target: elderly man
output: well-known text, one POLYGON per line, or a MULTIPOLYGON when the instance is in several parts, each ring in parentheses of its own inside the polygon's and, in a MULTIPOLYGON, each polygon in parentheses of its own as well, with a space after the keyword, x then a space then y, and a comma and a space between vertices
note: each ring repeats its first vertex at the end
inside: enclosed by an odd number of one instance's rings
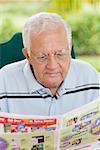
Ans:
POLYGON ((23 114, 44 115, 59 115, 81 106, 99 97, 99 79, 98 74, 94 68, 88 64, 84 62, 77 60, 73 60, 71 57, 71 48, 72 46, 71 31, 69 27, 60 16, 56 14, 50 13, 41 12, 29 18, 25 24, 23 31, 23 42, 24 44, 23 53, 27 60, 25 60, 10 64, 4 67, 0 71, 0 103, 1 111, 13 113, 23 114))

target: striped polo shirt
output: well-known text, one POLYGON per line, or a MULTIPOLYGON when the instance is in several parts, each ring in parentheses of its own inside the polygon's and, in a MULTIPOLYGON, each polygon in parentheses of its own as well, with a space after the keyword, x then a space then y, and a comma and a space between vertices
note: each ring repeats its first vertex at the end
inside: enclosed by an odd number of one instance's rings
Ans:
POLYGON ((92 66, 85 62, 75 59, 71 59, 71 61, 68 73, 65 79, 59 88, 55 96, 52 95, 51 91, 40 84, 39 83, 35 78, 32 72, 29 64, 27 60, 26 59, 21 61, 7 65, 0 70, 0 111, 2 111, 12 113, 22 114, 39 115, 48 115, 46 116, 55 115, 60 115, 79 107, 90 102, 94 100, 100 96, 100 85, 99 74, 92 66))

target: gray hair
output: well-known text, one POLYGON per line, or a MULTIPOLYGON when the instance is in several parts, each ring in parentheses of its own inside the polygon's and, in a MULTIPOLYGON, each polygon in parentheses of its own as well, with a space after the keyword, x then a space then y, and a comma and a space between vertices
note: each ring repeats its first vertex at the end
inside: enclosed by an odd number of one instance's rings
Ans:
POLYGON ((39 13, 38 13, 28 18, 28 19, 24 26, 22 33, 24 47, 28 49, 26 50, 30 50, 30 33, 31 31, 34 36, 40 32, 42 30, 47 31, 45 30, 51 29, 55 26, 52 25, 57 24, 65 28, 67 36, 68 42, 68 46, 71 51, 72 45, 72 34, 71 30, 69 26, 58 14, 45 12, 41 12, 39 13))

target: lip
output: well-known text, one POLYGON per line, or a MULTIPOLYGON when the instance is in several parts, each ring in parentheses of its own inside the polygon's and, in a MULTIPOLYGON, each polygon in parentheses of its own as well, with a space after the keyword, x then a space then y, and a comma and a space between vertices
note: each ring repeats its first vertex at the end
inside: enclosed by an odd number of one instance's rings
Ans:
POLYGON ((46 74, 53 77, 58 75, 60 73, 56 72, 54 73, 48 72, 46 74))
POLYGON ((46 74, 59 74, 59 72, 46 72, 46 74))

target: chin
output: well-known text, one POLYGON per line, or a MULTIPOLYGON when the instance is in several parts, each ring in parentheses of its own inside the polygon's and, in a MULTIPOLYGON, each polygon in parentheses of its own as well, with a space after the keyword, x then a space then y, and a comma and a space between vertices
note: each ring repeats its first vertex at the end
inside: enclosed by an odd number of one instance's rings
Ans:
POLYGON ((53 79, 51 82, 45 82, 43 85, 48 88, 56 88, 60 86, 61 82, 59 83, 60 82, 56 82, 54 81, 53 83, 53 79))

